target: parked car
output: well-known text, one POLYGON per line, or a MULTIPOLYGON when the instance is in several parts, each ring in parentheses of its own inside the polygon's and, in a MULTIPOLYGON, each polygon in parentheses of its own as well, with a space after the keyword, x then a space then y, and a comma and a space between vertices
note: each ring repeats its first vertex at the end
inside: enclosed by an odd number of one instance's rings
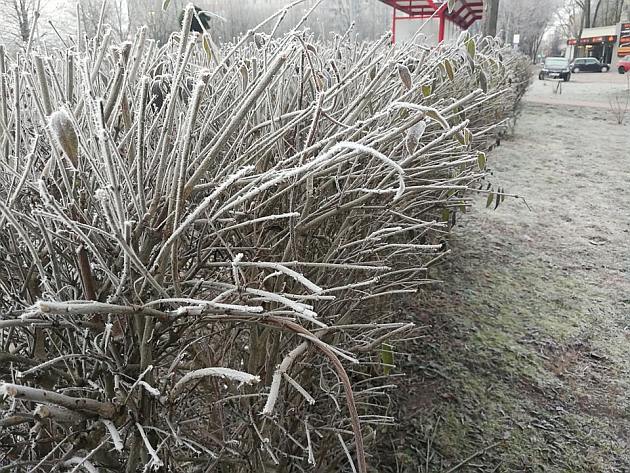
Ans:
POLYGON ((617 65, 618 67, 618 71, 621 75, 627 72, 630 72, 630 56, 626 56, 619 61, 617 65))
POLYGON ((560 79, 564 80, 566 82, 570 80, 571 74, 570 65, 568 59, 563 57, 546 57, 544 63, 543 67, 539 75, 539 79, 544 80, 545 78, 560 79))
POLYGON ((571 65, 571 69, 573 73, 582 72, 607 72, 610 70, 610 66, 607 64, 602 62, 596 58, 590 57, 588 58, 579 58, 575 59, 571 65))

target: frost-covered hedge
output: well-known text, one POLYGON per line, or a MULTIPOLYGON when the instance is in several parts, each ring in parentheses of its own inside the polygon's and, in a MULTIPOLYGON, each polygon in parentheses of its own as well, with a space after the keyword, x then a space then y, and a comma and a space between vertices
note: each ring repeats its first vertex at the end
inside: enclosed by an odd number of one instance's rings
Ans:
MULTIPOLYGON (((140 29, 133 42, 113 46, 107 33, 73 49, 9 58, 0 50, 0 324, 1 462, 13 471, 36 469, 107 471, 352 471, 365 472, 379 424, 388 423, 387 394, 397 340, 409 336, 414 327, 396 320, 395 300, 431 282, 426 271, 447 253, 444 243, 457 212, 471 204, 469 189, 478 189, 486 173, 486 149, 502 131, 528 81, 527 65, 490 39, 462 35, 456 43, 432 49, 419 45, 391 47, 388 35, 373 43, 356 43, 342 36, 323 44, 300 30, 279 38, 252 32, 233 45, 217 46, 209 36, 174 35, 169 43, 158 48, 140 29)), ((502 201, 500 191, 484 186, 482 191, 502 201)))

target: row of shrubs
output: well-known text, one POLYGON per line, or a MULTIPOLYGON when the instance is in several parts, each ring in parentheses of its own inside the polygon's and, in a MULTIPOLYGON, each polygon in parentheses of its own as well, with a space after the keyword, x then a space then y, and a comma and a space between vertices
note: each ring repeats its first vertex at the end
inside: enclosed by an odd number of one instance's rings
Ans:
POLYGON ((0 49, 0 363, 2 471, 70 470, 105 471, 368 471, 370 447, 381 425, 395 421, 388 414, 389 377, 395 373, 396 342, 413 335, 413 326, 397 320, 396 301, 432 282, 428 270, 448 253, 446 242, 456 215, 472 203, 471 191, 484 193, 501 203, 504 191, 487 186, 487 152, 507 126, 529 81, 528 63, 493 40, 462 34, 457 41, 431 49, 421 43, 391 46, 388 34, 374 43, 358 43, 342 36, 325 43, 298 29, 280 38, 252 30, 236 44, 216 45, 208 33, 196 37, 188 33, 194 10, 188 9, 181 32, 159 47, 139 30, 133 42, 113 45, 107 32, 73 48, 9 57, 0 49))

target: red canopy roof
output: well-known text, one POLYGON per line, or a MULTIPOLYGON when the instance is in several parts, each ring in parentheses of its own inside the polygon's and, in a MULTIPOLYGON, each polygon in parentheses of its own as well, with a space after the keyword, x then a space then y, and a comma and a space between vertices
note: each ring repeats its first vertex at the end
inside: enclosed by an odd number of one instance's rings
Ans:
POLYGON ((456 24, 463 29, 467 29, 476 21, 483 17, 483 0, 456 0, 450 13, 448 11, 446 1, 434 0, 378 0, 412 17, 425 18, 434 14, 441 8, 445 9, 445 17, 456 24))

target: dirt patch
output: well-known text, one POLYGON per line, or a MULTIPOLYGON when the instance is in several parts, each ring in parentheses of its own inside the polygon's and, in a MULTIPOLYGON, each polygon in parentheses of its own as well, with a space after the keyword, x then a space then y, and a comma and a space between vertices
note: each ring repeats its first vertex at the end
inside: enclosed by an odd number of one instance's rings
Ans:
MULTIPOLYGON (((395 412, 401 423, 386 433, 387 447, 377 461, 379 472, 618 472, 630 470, 630 342, 630 221, 627 217, 630 199, 626 189, 630 180, 630 127, 617 125, 611 113, 603 108, 527 103, 514 135, 489 157, 496 183, 525 198, 527 205, 515 199, 493 210, 483 208, 482 198, 470 218, 463 217, 451 236, 453 256, 431 276, 444 280, 404 306, 403 317, 424 325, 423 337, 407 344, 397 362, 400 370, 410 375, 400 380, 395 412)), ((590 100, 599 100, 603 93, 596 87, 590 100)))

